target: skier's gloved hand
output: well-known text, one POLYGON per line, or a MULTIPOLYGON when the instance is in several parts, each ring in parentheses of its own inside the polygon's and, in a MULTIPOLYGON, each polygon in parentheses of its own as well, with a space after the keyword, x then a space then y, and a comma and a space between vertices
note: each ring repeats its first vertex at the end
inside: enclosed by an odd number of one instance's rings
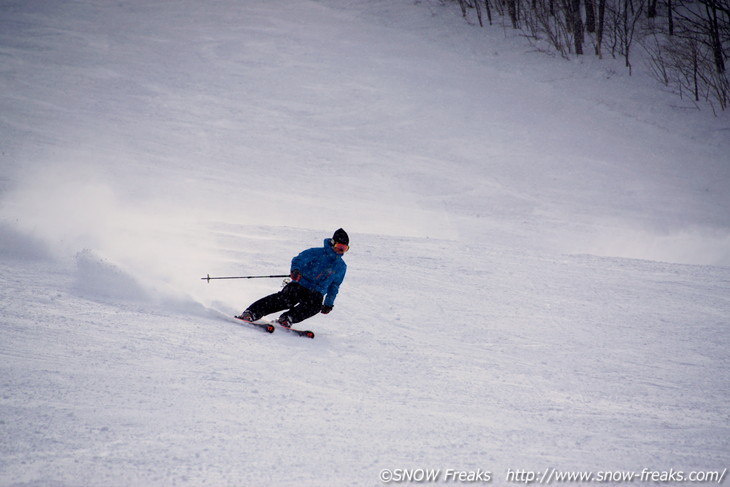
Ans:
POLYGON ((293 281, 297 282, 300 280, 301 276, 300 272, 297 270, 295 269, 291 271, 290 276, 292 280, 293 281))
POLYGON ((321 313, 323 314, 327 314, 331 312, 333 308, 333 306, 331 306, 323 305, 321 308, 321 313))

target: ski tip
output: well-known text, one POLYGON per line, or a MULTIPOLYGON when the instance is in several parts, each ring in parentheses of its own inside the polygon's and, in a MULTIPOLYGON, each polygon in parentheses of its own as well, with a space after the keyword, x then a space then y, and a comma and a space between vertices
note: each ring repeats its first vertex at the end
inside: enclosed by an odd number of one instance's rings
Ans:
POLYGON ((315 334, 311 331, 308 330, 304 332, 303 335, 311 339, 313 339, 315 336, 315 334))

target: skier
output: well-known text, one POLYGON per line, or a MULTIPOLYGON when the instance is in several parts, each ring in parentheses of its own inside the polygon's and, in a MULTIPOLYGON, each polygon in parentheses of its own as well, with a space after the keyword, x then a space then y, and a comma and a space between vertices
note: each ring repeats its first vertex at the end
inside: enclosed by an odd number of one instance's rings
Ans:
POLYGON ((292 280, 281 291, 260 299, 252 304, 241 314, 240 318, 247 321, 255 321, 271 313, 287 310, 277 320, 280 325, 291 329, 292 324, 300 322, 319 313, 327 314, 332 311, 339 288, 345 276, 347 266, 342 257, 349 249, 349 235, 341 228, 335 231, 332 238, 325 239, 323 247, 316 247, 305 250, 292 259, 290 274, 292 280))

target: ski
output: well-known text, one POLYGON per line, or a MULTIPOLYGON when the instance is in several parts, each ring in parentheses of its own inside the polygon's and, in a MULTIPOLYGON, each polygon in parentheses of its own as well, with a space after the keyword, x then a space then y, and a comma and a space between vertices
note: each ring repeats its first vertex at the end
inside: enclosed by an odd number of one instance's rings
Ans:
POLYGON ((290 328, 280 325, 280 329, 281 329, 290 333, 296 334, 296 335, 308 338, 313 339, 315 336, 313 332, 309 330, 302 330, 291 328, 290 328))
POLYGON ((274 333, 276 327, 272 323, 265 321, 251 321, 245 320, 239 316, 233 316, 238 320, 244 323, 258 328, 269 333, 274 333))
POLYGON ((233 318, 237 321, 260 329, 269 333, 274 333, 277 327, 287 332, 300 336, 312 339, 316 336, 312 331, 284 327, 275 321, 261 320, 251 321, 245 320, 239 316, 233 316, 233 318))

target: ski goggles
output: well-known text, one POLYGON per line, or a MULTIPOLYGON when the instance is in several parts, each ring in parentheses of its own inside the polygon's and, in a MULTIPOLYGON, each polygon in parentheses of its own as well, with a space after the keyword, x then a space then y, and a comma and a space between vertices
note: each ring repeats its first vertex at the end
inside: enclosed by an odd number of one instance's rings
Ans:
POLYGON ((332 247, 335 252, 339 254, 343 254, 349 250, 349 245, 348 245, 341 243, 333 243, 332 247))

